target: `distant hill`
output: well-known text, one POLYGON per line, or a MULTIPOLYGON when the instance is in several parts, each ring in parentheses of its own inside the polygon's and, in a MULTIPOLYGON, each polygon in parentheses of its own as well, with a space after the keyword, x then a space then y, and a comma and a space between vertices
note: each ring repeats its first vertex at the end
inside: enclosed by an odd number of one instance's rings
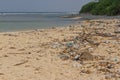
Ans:
POLYGON ((100 0, 97 2, 90 2, 82 7, 82 8, 79 13, 90 13, 94 15, 106 15, 111 16, 116 15, 120 15, 120 0, 100 0))

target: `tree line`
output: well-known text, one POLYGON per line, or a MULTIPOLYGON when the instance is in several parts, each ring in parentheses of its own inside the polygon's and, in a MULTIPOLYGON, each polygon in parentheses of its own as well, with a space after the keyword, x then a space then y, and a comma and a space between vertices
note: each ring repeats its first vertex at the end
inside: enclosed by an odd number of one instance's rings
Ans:
POLYGON ((89 2, 89 3, 84 5, 82 8, 79 13, 90 13, 94 15, 106 15, 111 16, 116 15, 120 15, 120 0, 100 0, 97 2, 89 2))

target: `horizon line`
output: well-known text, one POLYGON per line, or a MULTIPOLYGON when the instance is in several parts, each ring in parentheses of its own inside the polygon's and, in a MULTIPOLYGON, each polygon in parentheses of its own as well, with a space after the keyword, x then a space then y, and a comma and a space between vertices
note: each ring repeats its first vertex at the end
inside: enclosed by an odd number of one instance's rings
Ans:
POLYGON ((36 12, 31 12, 27 11, 29 12, 26 12, 22 11, 24 12, 20 11, 21 12, 17 11, 19 12, 15 11, 7 11, 9 12, 5 11, 0 11, 0 13, 63 13, 74 12, 78 12, 76 11, 59 11, 61 12, 57 11, 53 11, 49 12, 50 11, 45 11, 41 12, 43 11, 39 12, 40 11, 36 12))

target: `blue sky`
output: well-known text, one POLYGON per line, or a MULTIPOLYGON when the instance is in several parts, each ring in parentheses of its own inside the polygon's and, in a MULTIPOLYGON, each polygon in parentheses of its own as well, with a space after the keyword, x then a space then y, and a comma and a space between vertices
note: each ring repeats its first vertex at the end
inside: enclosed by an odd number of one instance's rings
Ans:
POLYGON ((82 6, 90 1, 94 1, 92 0, 0 0, 0 11, 9 11, 7 12, 13 11, 17 11, 21 12, 19 11, 34 12, 43 12, 41 11, 48 12, 53 12, 57 11, 59 12, 68 11, 66 12, 73 11, 79 11, 81 7, 82 6))

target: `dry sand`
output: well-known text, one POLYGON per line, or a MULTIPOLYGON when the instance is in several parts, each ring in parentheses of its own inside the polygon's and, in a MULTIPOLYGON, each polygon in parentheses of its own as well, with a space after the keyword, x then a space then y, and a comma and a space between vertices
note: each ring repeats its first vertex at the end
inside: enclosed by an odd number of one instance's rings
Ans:
MULTIPOLYGON (((21 32, 12 32, 0 33, 0 80, 120 80, 120 31, 120 20, 114 19, 116 20, 97 20, 85 21, 80 24, 79 23, 68 27, 51 29, 34 30, 21 32), (63 53, 66 48, 66 43, 72 40, 77 36, 78 36, 85 31, 85 34, 90 33, 92 34, 93 31, 96 31, 98 35, 96 35, 91 39, 100 43, 99 45, 91 47, 92 46, 88 45, 86 46, 90 48, 88 49, 93 51, 89 54, 91 54, 95 56, 102 56, 103 59, 99 59, 83 61, 79 60, 72 60, 72 58, 70 58, 66 60, 61 59, 60 55, 58 54, 63 53), (110 63, 111 66, 105 62, 107 62, 107 60, 114 63, 110 63), (106 63, 105 64, 105 65, 100 66, 100 61, 103 61, 102 64, 106 63), (109 68, 110 66, 110 69, 106 69, 107 67, 109 68)), ((82 48, 86 47, 83 44, 82 48)), ((66 52, 67 55, 70 52, 66 52)), ((81 48, 76 51, 81 50, 81 48)), ((75 55, 73 58, 76 57, 75 55)))

